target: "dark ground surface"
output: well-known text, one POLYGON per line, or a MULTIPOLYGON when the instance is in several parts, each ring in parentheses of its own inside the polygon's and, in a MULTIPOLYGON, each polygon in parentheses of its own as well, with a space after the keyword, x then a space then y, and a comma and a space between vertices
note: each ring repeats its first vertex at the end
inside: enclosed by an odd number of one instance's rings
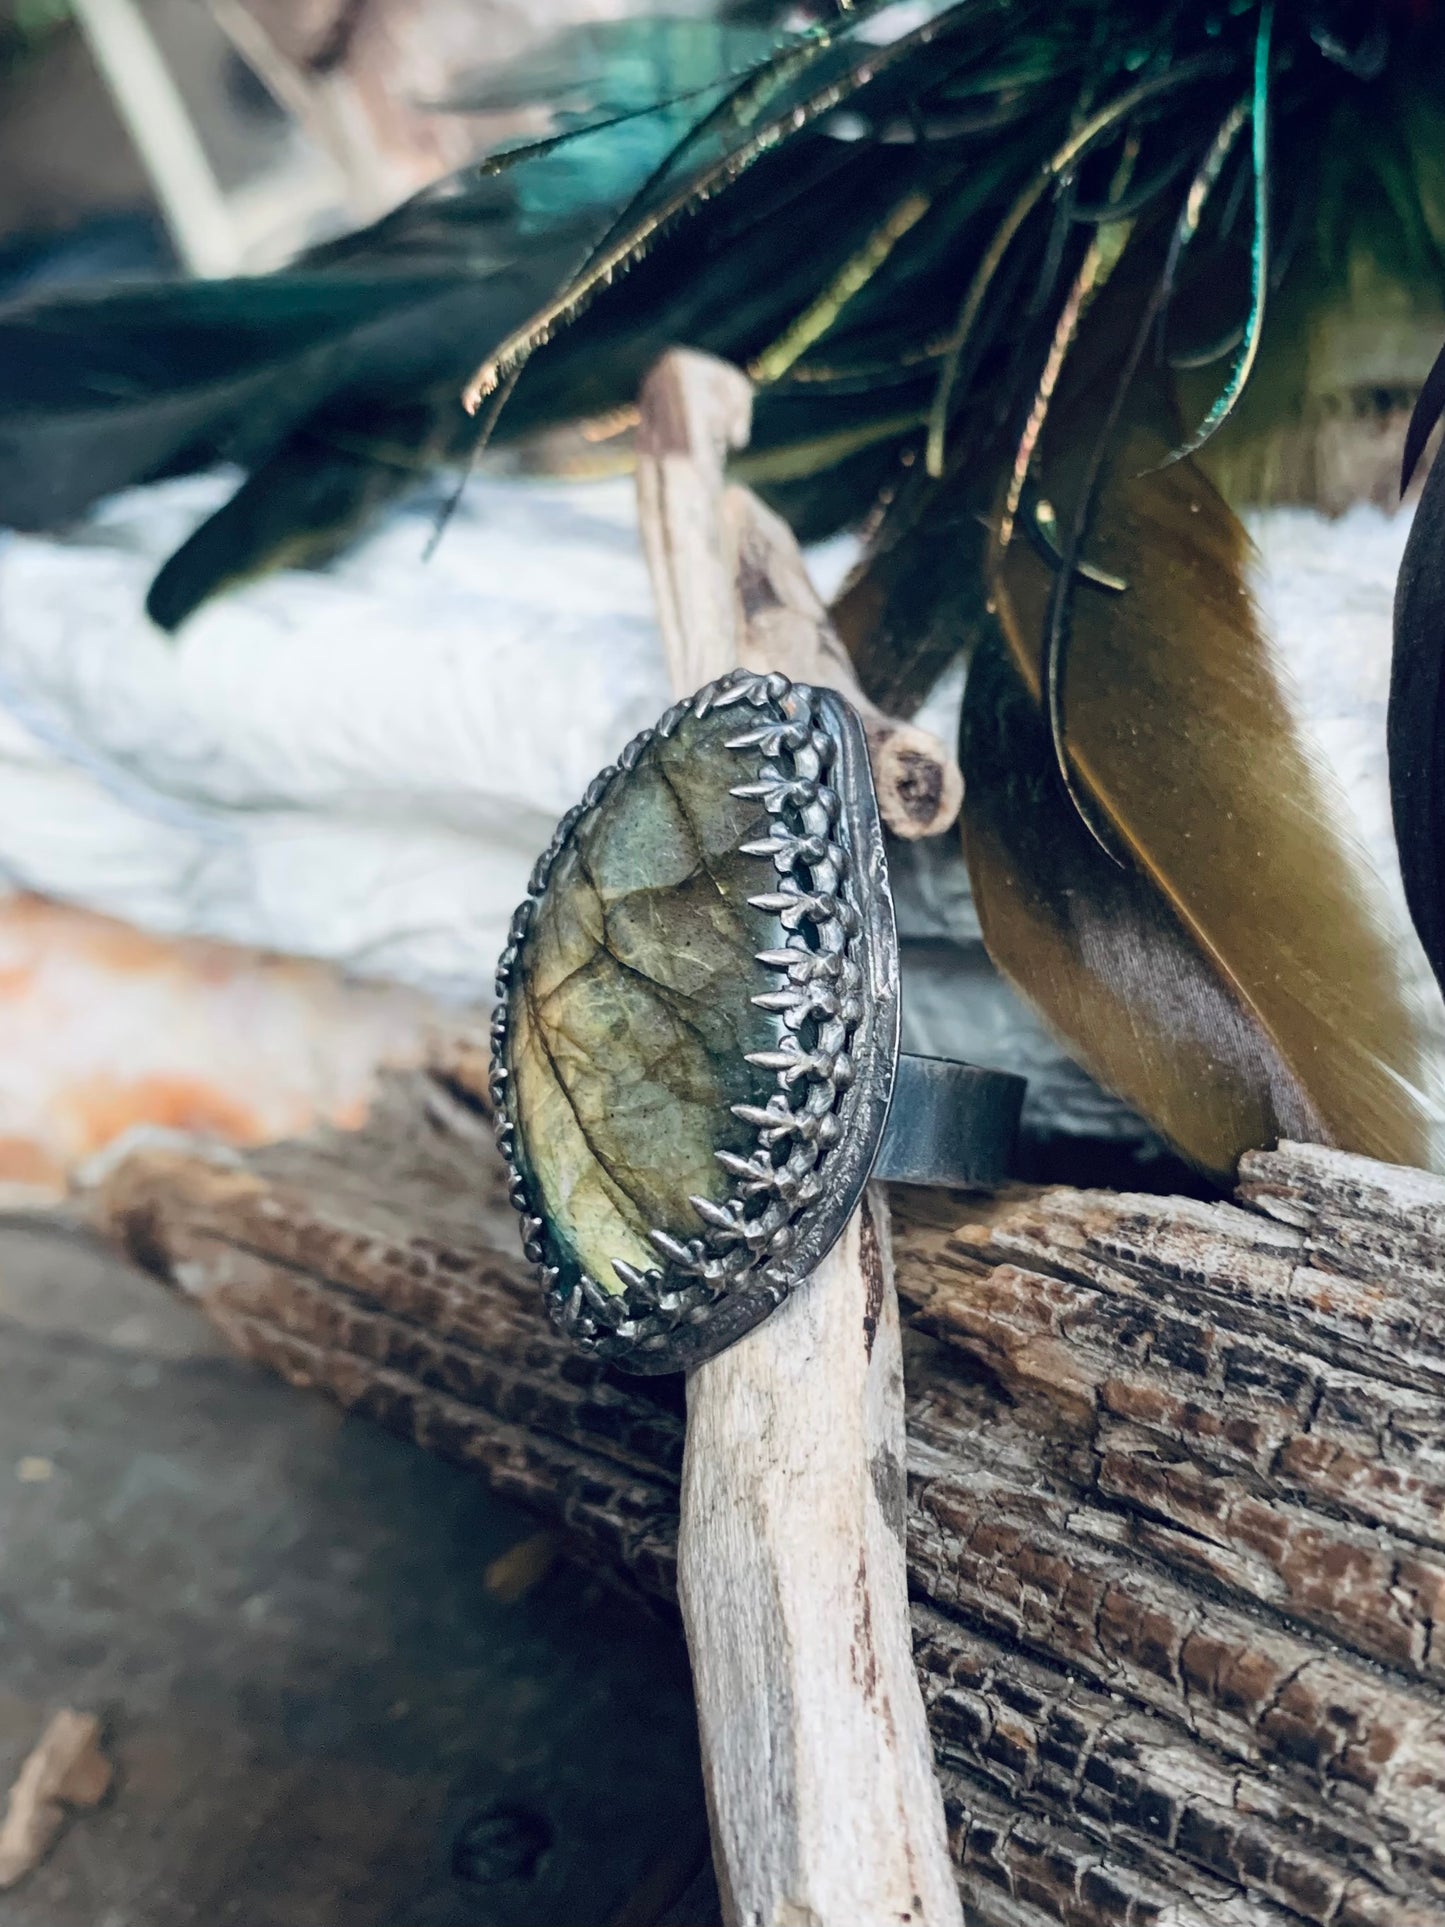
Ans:
POLYGON ((0 1927, 528 1927, 662 1922, 701 1927, 711 1918, 703 1805, 685 1654, 678 1631, 562 1562, 510 1600, 505 1573, 535 1565, 533 1544, 496 1572, 492 1563, 534 1537, 534 1524, 464 1475, 234 1360, 199 1315, 76 1234, 46 1225, 0 1225, 0 1790, 7 1788, 50 1713, 64 1704, 101 1715, 118 1781, 100 1810, 75 1817, 44 1864, 0 1900, 0 1927))

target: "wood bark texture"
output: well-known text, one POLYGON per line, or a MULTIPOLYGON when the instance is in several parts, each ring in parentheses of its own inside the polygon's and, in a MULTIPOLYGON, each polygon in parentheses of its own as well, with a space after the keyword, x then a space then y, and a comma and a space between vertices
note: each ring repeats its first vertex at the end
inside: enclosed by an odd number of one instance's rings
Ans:
MULTIPOLYGON (((886 1197, 875 1187, 817 1271, 755 1332, 689 1374, 677 1583, 693 1667, 715 1865, 729 1927, 956 1927, 961 1919, 925 1715, 911 1660, 902 1507, 904 1428, 901 1349, 886 1197)), ((639 514, 674 692, 685 696, 737 665, 831 683, 826 620, 790 531, 745 491, 725 485, 725 452, 747 441, 752 390, 734 367, 678 350, 663 357, 642 387, 637 441, 639 514)), ((877 756, 883 719, 874 712, 870 751, 877 756)), ((942 745, 914 730, 941 765, 942 745)))
MULTIPOLYGON (((967 1918, 988 1927, 1445 1927, 1445 1643, 1436 1636, 1445 1594, 1445 1181, 1333 1152, 1290 1145, 1244 1160, 1238 1206, 1099 1192, 1021 1190, 988 1203, 895 1193, 894 1234, 907 1363, 907 1540, 915 1650, 967 1918)), ((657 1599, 674 1598, 684 1418, 679 1382, 624 1378, 578 1356, 549 1330, 516 1237, 484 1111, 481 1046, 395 1081, 368 1127, 222 1162, 174 1151, 138 1150, 113 1169, 93 1198, 96 1220, 140 1262, 189 1293, 247 1355, 479 1473, 563 1532, 572 1551, 657 1599)))

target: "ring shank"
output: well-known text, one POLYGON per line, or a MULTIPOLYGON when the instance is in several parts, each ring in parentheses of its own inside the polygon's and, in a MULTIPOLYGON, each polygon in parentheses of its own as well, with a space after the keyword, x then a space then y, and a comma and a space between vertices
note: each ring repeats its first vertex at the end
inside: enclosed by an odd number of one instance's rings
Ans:
POLYGON ((1020 1077, 943 1059, 901 1054, 898 1058, 888 1116, 871 1177, 900 1183, 961 1188, 996 1185, 1007 1176, 1027 1081, 1020 1077))

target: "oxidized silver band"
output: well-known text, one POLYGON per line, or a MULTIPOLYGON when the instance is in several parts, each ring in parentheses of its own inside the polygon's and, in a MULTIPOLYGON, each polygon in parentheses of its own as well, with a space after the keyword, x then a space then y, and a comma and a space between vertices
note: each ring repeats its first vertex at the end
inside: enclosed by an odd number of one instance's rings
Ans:
POLYGON ((1024 1079, 951 1060, 901 1054, 897 1060, 890 1107, 870 1177, 891 1182, 962 1189, 995 1187, 1006 1178, 1025 1088, 1024 1079))
MULTIPOLYGON (((836 693, 738 671, 676 705, 594 781, 539 860, 498 969, 492 1096, 527 1256, 538 1266, 553 1320, 585 1348, 639 1372, 680 1370, 720 1351, 765 1317, 835 1244, 872 1175, 916 1184, 991 1185, 1005 1175, 1025 1086, 1016 1076, 899 1054, 899 956, 884 844, 861 722, 836 693), (598 1035, 649 1055, 647 1077, 681 1085, 717 1064, 715 997, 678 1021, 712 1038, 711 1052, 679 1030, 678 1069, 649 1035, 646 996, 657 997, 655 1028, 667 1032, 684 995, 676 972, 698 966, 695 942, 656 940, 673 889, 685 913, 685 887, 697 886, 724 940, 759 940, 734 995, 757 1047, 722 1067, 743 1099, 719 1106, 705 1185, 676 1198, 647 1170, 646 1110, 621 1162, 609 1134, 635 1087, 617 1065, 618 1104, 599 1113, 597 1091, 610 1089, 594 1035, 577 1047, 575 1009, 554 1020, 549 999, 574 997, 589 972, 597 976, 598 1035), (665 785, 675 796, 699 863, 678 885, 646 873, 659 833, 630 819, 665 785), (726 785, 714 798, 728 825, 694 822, 679 791, 679 771, 716 769, 723 760, 726 785), (639 901, 649 907, 651 948, 635 947, 639 901), (633 894, 613 894, 621 844, 633 894), (576 949, 591 928, 600 932, 596 956, 576 949), (641 1220, 629 1184, 657 1206, 641 1220), (628 1028, 637 979, 644 1015, 628 1028)), ((662 1168, 678 1147, 660 1140, 651 1154, 662 1168)))

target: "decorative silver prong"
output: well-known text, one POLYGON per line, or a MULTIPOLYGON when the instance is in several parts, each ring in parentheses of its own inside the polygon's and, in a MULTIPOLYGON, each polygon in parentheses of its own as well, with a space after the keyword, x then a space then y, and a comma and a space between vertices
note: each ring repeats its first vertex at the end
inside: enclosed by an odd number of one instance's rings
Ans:
POLYGON ((757 1158, 745 1158, 727 1150, 717 1150, 714 1154, 716 1161, 733 1177, 744 1182, 756 1179, 766 1167, 758 1162, 757 1158))
POLYGON ((512 962, 515 962, 516 946, 520 946, 529 928, 535 909, 535 900, 529 895, 518 907, 513 916, 510 927, 510 941, 513 948, 512 962))
POLYGON ((760 1051, 746 1054, 746 1061, 757 1068, 777 1072, 791 1071, 803 1060, 795 1043, 791 1049, 787 1048, 760 1051))
POLYGON ((773 1013, 783 1013, 802 1008, 808 1000, 796 986, 784 989, 756 994, 749 999, 753 1006, 773 1013))
POLYGON ((735 1206, 727 1205, 720 1206, 712 1201, 700 1196, 689 1197, 689 1203, 703 1221, 716 1232, 727 1237, 740 1236, 741 1226, 740 1214, 735 1206))
POLYGON ((680 1270, 693 1274, 700 1270, 705 1260, 705 1251, 700 1240, 692 1240, 686 1245, 665 1232, 653 1229, 649 1233, 650 1241, 663 1257, 680 1270))
POLYGON ((627 1315, 627 1306, 622 1294, 609 1291, 584 1271, 581 1277, 582 1294, 588 1306, 597 1317, 614 1329, 624 1321, 627 1315))
POLYGON ((725 747, 737 751, 759 747, 768 758, 800 749, 808 742, 810 731, 805 723, 792 722, 774 723, 769 722, 728 741, 725 747))

